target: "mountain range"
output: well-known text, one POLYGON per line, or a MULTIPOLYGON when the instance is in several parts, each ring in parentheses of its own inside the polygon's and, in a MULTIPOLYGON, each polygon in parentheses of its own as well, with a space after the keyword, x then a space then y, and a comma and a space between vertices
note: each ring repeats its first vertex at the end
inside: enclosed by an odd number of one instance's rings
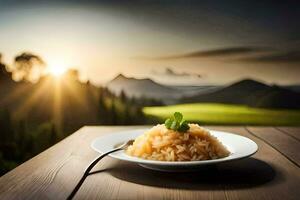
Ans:
POLYGON ((275 85, 267 85, 257 81, 249 79, 247 79, 232 84, 228 86, 214 92, 204 94, 200 94, 190 97, 181 98, 180 102, 184 103, 199 102, 210 102, 219 103, 236 104, 240 104, 249 106, 253 107, 270 108, 285 108, 287 109, 300 108, 300 93, 275 85))
POLYGON ((270 108, 300 109, 300 93, 295 90, 290 89, 288 86, 268 85, 252 79, 245 79, 226 86, 182 86, 178 87, 162 85, 150 79, 143 79, 129 78, 121 74, 108 83, 107 86, 111 91, 118 94, 123 90, 129 97, 146 97, 158 99, 167 104, 184 103, 213 102, 214 103, 239 104, 253 107, 270 108))
POLYGON ((172 104, 177 103, 179 99, 186 96, 187 97, 192 96, 199 93, 207 92, 216 90, 220 86, 172 86, 160 84, 148 78, 144 79, 140 79, 129 77, 124 76, 123 74, 119 74, 113 79, 107 83, 106 87, 115 94, 120 94, 123 90, 127 96, 139 98, 142 97, 157 99, 167 104, 172 104))
POLYGON ((181 97, 180 90, 160 84, 157 83, 150 79, 143 79, 129 78, 121 74, 118 75, 105 86, 109 89, 109 90, 116 94, 120 94, 122 90, 123 91, 125 92, 127 96, 132 97, 141 98, 139 97, 144 97, 157 99, 164 100, 164 102, 168 102, 181 97))

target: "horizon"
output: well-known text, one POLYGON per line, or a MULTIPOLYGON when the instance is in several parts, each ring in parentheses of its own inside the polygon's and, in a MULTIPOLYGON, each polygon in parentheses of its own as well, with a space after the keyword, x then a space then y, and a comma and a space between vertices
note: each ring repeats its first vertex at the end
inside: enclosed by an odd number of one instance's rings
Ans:
MULTIPOLYGON (((122 77, 127 80, 131 79, 140 80, 150 80, 157 84, 164 86, 175 87, 198 87, 223 86, 228 86, 244 81, 251 81, 261 83, 270 86, 281 86, 285 87, 294 86, 300 86, 300 82, 299 84, 291 84, 287 85, 273 84, 267 83, 261 80, 250 78, 244 78, 233 81, 228 83, 222 84, 199 85, 193 84, 187 85, 189 84, 170 84, 162 83, 153 79, 150 77, 137 77, 124 75, 123 73, 119 73, 111 79, 104 83, 98 84, 96 84, 87 79, 81 78, 80 74, 77 75, 78 81, 84 84, 88 82, 97 87, 105 87, 116 79, 120 77, 122 77)), ((44 78, 50 78, 54 80, 61 80, 65 79, 69 72, 71 73, 75 70, 76 73, 80 72, 76 69, 72 68, 69 68, 63 71, 56 71, 48 73, 46 73, 40 76, 39 80, 36 81, 38 82, 32 82, 30 83, 35 84, 37 83, 44 78)), ((15 82, 21 82, 19 81, 18 81, 11 79, 15 82)))
MULTIPOLYGON (((125 78, 132 79, 130 78, 141 80, 145 79, 149 79, 155 82, 156 83, 167 86, 193 86, 197 87, 206 86, 221 86, 228 85, 239 82, 245 80, 253 80, 267 85, 290 86, 298 86, 300 85, 300 81, 298 82, 287 83, 283 84, 274 82, 268 82, 262 79, 261 79, 254 77, 248 76, 240 77, 234 80, 223 83, 214 82, 205 84, 201 83, 193 83, 188 82, 184 83, 176 83, 178 82, 171 83, 162 81, 159 79, 148 74, 149 75, 138 76, 129 74, 129 75, 122 72, 123 71, 115 72, 117 73, 107 80, 103 82, 96 82, 82 74, 81 70, 77 68, 73 67, 68 67, 64 68, 47 68, 44 75, 39 78, 41 78, 44 76, 48 76, 48 75, 56 77, 56 76, 60 77, 61 76, 63 77, 66 72, 70 71, 75 70, 79 73, 78 76, 80 82, 84 83, 88 81, 94 85, 97 86, 104 86, 116 78, 121 75, 125 77, 125 78)), ((172 75, 170 76, 176 76, 172 78, 181 78, 181 76, 198 76, 197 74, 184 72, 176 74, 177 73, 172 70, 171 71, 172 75)), ((168 67, 164 68, 165 72, 169 73, 171 72, 166 72, 170 70, 170 69, 171 68, 168 67)), ((7 65, 9 69, 11 65, 7 65)), ((6 71, 10 72, 12 71, 8 70, 6 71)), ((19 81, 17 80, 13 80, 17 82, 19 81)), ((4 64, 6 64, 5 61, 4 64)), ((153 72, 156 73, 158 72, 153 72)), ((34 81, 33 84, 35 83, 34 81)))
POLYGON ((149 79, 149 80, 153 81, 158 84, 166 86, 177 87, 175 86, 182 87, 194 87, 217 86, 228 86, 232 84, 238 83, 244 81, 252 81, 257 82, 271 86, 282 86, 286 87, 291 86, 300 86, 300 83, 298 84, 283 85, 277 84, 273 84, 267 83, 261 80, 250 78, 245 78, 239 79, 235 81, 223 84, 207 85, 184 85, 186 84, 180 85, 170 85, 158 82, 159 81, 154 80, 151 78, 147 77, 141 78, 137 78, 133 76, 127 76, 121 73, 119 73, 109 81, 103 85, 94 85, 97 86, 106 86, 109 82, 113 81, 120 76, 122 76, 127 79, 145 80, 149 79))

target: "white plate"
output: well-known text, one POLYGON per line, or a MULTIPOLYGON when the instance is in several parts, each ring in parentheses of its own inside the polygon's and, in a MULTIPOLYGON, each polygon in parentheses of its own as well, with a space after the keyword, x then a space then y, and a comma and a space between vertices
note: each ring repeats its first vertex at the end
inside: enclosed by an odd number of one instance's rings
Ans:
MULTIPOLYGON (((253 155, 258 149, 258 147, 256 143, 248 138, 238 135, 226 132, 211 130, 210 129, 210 133, 219 139, 228 149, 232 153, 227 157, 218 159, 199 161, 180 161, 175 162, 161 161, 147 160, 135 157, 129 156, 123 151, 116 152, 109 155, 110 156, 117 159, 137 163, 144 167, 151 169, 163 171, 183 171, 196 169, 203 165, 213 164, 218 163, 240 159, 253 155)), ((131 139, 134 139, 149 129, 134 129, 136 130, 122 131, 116 132, 103 136, 97 138, 93 141, 91 145, 94 150, 100 153, 106 152, 112 149, 117 145, 131 139)))

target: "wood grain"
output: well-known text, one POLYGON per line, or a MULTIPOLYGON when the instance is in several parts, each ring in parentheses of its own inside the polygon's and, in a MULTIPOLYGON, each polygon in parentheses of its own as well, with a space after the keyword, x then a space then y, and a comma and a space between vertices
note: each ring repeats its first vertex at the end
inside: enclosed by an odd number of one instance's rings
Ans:
POLYGON ((1 177, 0 182, 0 199, 65 199, 76 184, 80 178, 84 170, 89 163, 98 154, 90 148, 91 140, 100 135, 109 133, 115 130, 122 130, 127 128, 125 127, 103 127, 99 129, 94 127, 84 127, 62 141, 28 161, 1 177))
POLYGON ((276 127, 276 129, 277 129, 294 138, 300 142, 300 127, 276 127))
POLYGON ((286 156, 299 167, 300 165, 300 145, 299 141, 277 129, 269 127, 249 127, 248 130, 253 134, 265 141, 265 142, 270 144, 273 148, 275 148, 279 151, 284 155, 286 156))
MULTIPOLYGON (((196 199, 297 199, 300 195, 300 169, 289 159, 296 159, 295 155, 288 151, 283 154, 285 146, 274 139, 270 140, 271 146, 258 137, 267 130, 269 134, 273 133, 281 138, 285 134, 273 128, 260 128, 252 127, 248 130, 243 127, 209 127, 215 129, 233 132, 253 139, 259 146, 259 151, 251 158, 203 168, 196 172, 182 173, 165 173, 148 170, 131 163, 115 160, 108 157, 101 161, 95 168, 95 173, 89 176, 75 196, 75 199, 196 199)), ((81 176, 85 168, 98 154, 90 148, 90 144, 96 137, 119 130, 131 129, 136 127, 84 127, 69 137, 8 173, 0 178, 0 199, 66 199, 81 176)), ((297 149, 300 145, 291 145, 297 149)))
MULTIPOLYGON (((300 170, 297 166, 275 149, 254 135, 249 133, 248 129, 238 129, 234 127, 210 127, 217 130, 221 130, 236 133, 240 135, 245 136, 253 140, 258 144, 259 148, 258 152, 252 157, 267 164, 265 167, 274 172, 269 171, 266 173, 273 173, 273 179, 261 185, 257 185, 257 187, 250 188, 243 190, 229 190, 228 195, 229 199, 298 199, 300 194, 298 190, 300 183, 300 170)), ((265 176, 264 173, 253 172, 252 176, 258 179, 261 176, 265 176)), ((259 170, 258 166, 253 166, 253 170, 259 170)), ((261 128, 256 128, 256 130, 261 132, 261 128)), ((269 129, 273 130, 272 128, 269 129)))

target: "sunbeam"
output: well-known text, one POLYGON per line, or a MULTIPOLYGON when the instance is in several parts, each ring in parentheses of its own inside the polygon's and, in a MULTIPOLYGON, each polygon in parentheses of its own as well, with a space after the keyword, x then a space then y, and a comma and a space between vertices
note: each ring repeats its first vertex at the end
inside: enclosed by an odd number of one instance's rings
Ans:
POLYGON ((61 79, 57 79, 55 80, 54 81, 54 94, 53 111, 53 120, 56 125, 58 130, 62 130, 63 128, 63 113, 62 98, 62 94, 61 79))
POLYGON ((25 116, 21 116, 25 113, 28 113, 33 106, 38 102, 36 101, 40 101, 40 98, 48 92, 46 91, 49 91, 51 84, 50 79, 48 79, 43 82, 43 83, 39 85, 29 97, 23 101, 23 103, 18 106, 13 113, 13 117, 14 117, 17 119, 21 118, 19 117, 23 117, 25 116))

